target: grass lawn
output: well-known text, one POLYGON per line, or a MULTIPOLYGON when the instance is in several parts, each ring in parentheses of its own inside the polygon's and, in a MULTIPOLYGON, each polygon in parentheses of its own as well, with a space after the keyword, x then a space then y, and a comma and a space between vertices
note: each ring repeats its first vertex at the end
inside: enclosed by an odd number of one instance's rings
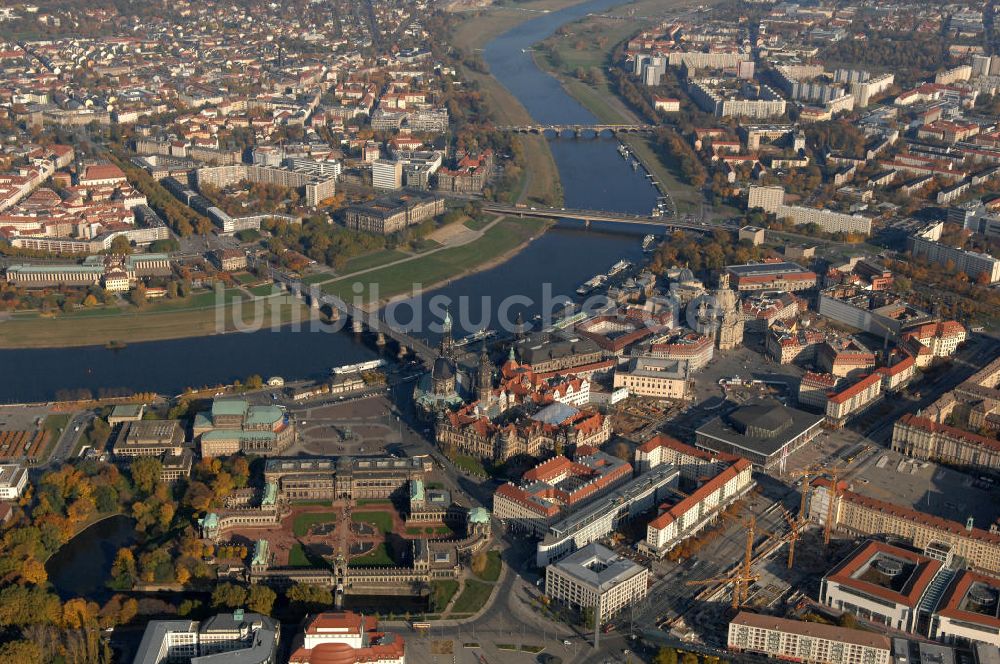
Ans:
MULTIPOLYGON (((381 299, 404 293, 411 293, 415 284, 420 284, 425 288, 466 272, 515 249, 546 226, 549 222, 536 219, 505 219, 488 230, 479 239, 464 245, 450 248, 397 265, 386 267, 363 275, 362 282, 369 285, 378 284, 378 294, 381 299)), ((345 278, 322 286, 323 292, 350 301, 355 294, 352 288, 353 279, 345 278)))
POLYGON ((307 534, 311 526, 317 524, 330 523, 336 521, 336 513, 332 512, 307 512, 296 515, 293 522, 293 534, 297 537, 302 537, 307 534))
POLYGON ((476 576, 485 581, 492 582, 496 582, 499 578, 501 572, 502 566, 501 556, 499 551, 492 550, 487 553, 487 565, 485 569, 481 574, 477 573, 476 576))
POLYGON ((391 532, 393 527, 392 517, 388 512, 378 511, 367 511, 363 512, 352 512, 351 517, 353 522, 363 522, 371 524, 384 533, 391 532))
POLYGON ((474 219, 471 218, 462 223, 467 228, 474 230, 481 230, 493 221, 494 217, 490 216, 485 216, 474 219))
MULTIPOLYGON (((135 309, 103 311, 101 316, 89 311, 86 315, 70 314, 47 318, 32 314, 11 317, 0 325, 0 348, 64 347, 101 345, 111 340, 122 342, 135 342, 211 335, 234 329, 232 308, 216 309, 214 305, 215 294, 207 293, 181 301, 177 305, 164 303, 140 311, 135 309), (206 300, 208 305, 195 306, 206 300)), ((277 308, 265 307, 262 313, 262 326, 270 327, 272 314, 278 313, 285 322, 291 319, 291 306, 298 308, 301 321, 307 319, 308 309, 297 302, 277 308)), ((261 304, 247 301, 238 310, 248 324, 255 320, 254 307, 261 304)))
POLYGON ((479 459, 466 455, 459 454, 452 460, 456 467, 471 474, 484 476, 488 475, 487 471, 479 459))
POLYGON ((247 272, 243 272, 232 275, 233 277, 239 284, 244 285, 255 282, 260 281, 260 278, 254 275, 247 272))
POLYGON ((289 555, 288 563, 290 567, 312 567, 312 564, 309 559, 302 544, 297 541, 290 550, 289 555))
POLYGON ((48 415, 43 422, 42 427, 52 437, 58 437, 63 429, 64 430, 70 419, 70 415, 58 413, 54 414, 48 415))
POLYGON ((372 567, 391 566, 395 564, 384 543, 380 543, 377 547, 370 552, 360 557, 352 558, 349 562, 349 566, 354 567, 372 567))
POLYGON ((452 607, 455 613, 474 613, 480 610, 492 593, 494 585, 474 580, 466 579, 464 588, 452 607))
POLYGON ((268 283, 255 286, 248 289, 247 290, 254 295, 260 297, 265 297, 271 295, 276 292, 281 292, 273 283, 268 283))
POLYGON ((519 197, 522 201, 556 205, 560 205, 563 201, 562 187, 558 170, 553 157, 547 140, 544 136, 524 134, 515 138, 521 143, 523 151, 525 171, 524 188, 520 193, 519 197), (556 195, 555 200, 551 198, 553 191, 556 195))
POLYGON ((346 275, 363 270, 373 268, 405 258, 409 255, 394 249, 383 249, 353 258, 348 260, 342 273, 346 275))
POLYGON ((431 609, 436 612, 444 611, 448 604, 459 588, 459 582, 454 580, 442 580, 431 582, 432 597, 431 598, 431 609))
MULTIPOLYGON (((46 417, 42 425, 42 429, 46 432, 48 436, 43 448, 36 455, 38 459, 42 460, 47 459, 53 447, 59 439, 69 422, 70 418, 70 414, 51 414, 46 417)), ((81 435, 78 440, 77 447, 81 447, 85 438, 81 435)), ((78 450, 74 449, 71 455, 75 457, 78 450)))
POLYGON ((327 506, 327 507, 331 505, 331 500, 293 500, 289 502, 294 505, 301 506, 327 506))
POLYGON ((360 499, 354 502, 357 506, 378 505, 392 505, 391 500, 385 499, 360 499))
POLYGON ((434 240, 427 238, 422 238, 415 240, 412 244, 412 248, 415 253, 423 253, 431 250, 440 248, 442 244, 434 240))

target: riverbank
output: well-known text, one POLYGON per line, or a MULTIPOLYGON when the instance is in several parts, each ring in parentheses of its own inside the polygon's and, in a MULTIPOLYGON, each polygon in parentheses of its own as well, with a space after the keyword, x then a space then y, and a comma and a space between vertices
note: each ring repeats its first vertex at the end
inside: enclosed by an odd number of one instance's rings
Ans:
POLYGON ((244 321, 254 321, 258 311, 262 310, 260 325, 265 328, 293 320, 304 320, 308 313, 307 308, 299 302, 288 299, 276 300, 280 295, 243 300, 238 304, 233 300, 240 296, 232 289, 226 293, 226 305, 218 306, 215 293, 203 293, 178 302, 149 305, 148 309, 107 310, 82 310, 50 316, 35 313, 14 314, 0 320, 0 349, 59 348, 104 345, 111 342, 124 344, 214 335, 238 330, 234 321, 237 311, 244 321))
MULTIPOLYGON (((616 7, 603 14, 589 15, 567 25, 561 35, 555 35, 544 41, 554 45, 556 64, 545 51, 535 51, 533 56, 536 66, 557 79, 565 92, 583 106, 602 122, 610 124, 639 124, 647 121, 636 114, 620 97, 606 73, 611 64, 611 54, 616 46, 646 25, 653 25, 667 16, 660 0, 640 0, 616 7), (587 82, 579 78, 579 72, 589 77, 587 82), (625 22, 621 15, 627 15, 635 19, 625 22)), ((696 214, 703 209, 704 197, 701 191, 681 179, 678 163, 662 155, 652 136, 640 134, 621 135, 618 139, 629 148, 647 171, 659 182, 661 191, 671 198, 678 214, 696 214)), ((670 13, 702 3, 693 0, 679 0, 670 5, 670 13)), ((725 215, 739 214, 733 207, 717 208, 718 213, 725 215)))
POLYGON ((518 219, 502 217, 483 231, 477 239, 461 245, 439 249, 409 260, 351 275, 318 285, 324 293, 349 301, 360 295, 367 311, 413 295, 414 286, 418 284, 423 291, 443 287, 457 280, 498 266, 514 256, 551 225, 551 221, 530 218, 518 219), (359 295, 354 288, 360 282, 364 288, 359 295))
MULTIPOLYGON (((516 7, 496 7, 464 16, 453 35, 454 46, 468 53, 481 56, 482 46, 508 30, 543 13, 577 4, 581 0, 538 0, 520 4, 516 7)), ((559 173, 545 136, 520 135, 514 138, 521 146, 523 153, 523 175, 512 202, 537 203, 545 205, 560 205, 563 201, 559 173)), ((532 122, 531 116, 521 103, 489 73, 479 72, 463 66, 462 77, 477 84, 487 106, 492 110, 497 125, 528 124, 532 122)))
MULTIPOLYGON (((237 331, 250 324, 263 330, 308 320, 310 311, 304 304, 281 293, 246 297, 236 288, 225 292, 225 305, 219 306, 215 292, 198 294, 182 301, 150 304, 148 309, 96 309, 46 316, 36 313, 13 314, 0 320, 0 350, 85 347, 171 340, 219 335, 237 331)), ((446 246, 418 254, 407 254, 388 250, 354 259, 350 273, 323 281, 306 278, 327 293, 349 301, 354 297, 353 286, 364 275, 365 297, 372 293, 378 294, 368 308, 384 305, 391 300, 409 297, 415 283, 425 290, 447 285, 463 277, 493 268, 513 257, 551 224, 537 219, 510 219, 499 217, 485 227, 475 230, 475 240, 454 246, 446 246)))

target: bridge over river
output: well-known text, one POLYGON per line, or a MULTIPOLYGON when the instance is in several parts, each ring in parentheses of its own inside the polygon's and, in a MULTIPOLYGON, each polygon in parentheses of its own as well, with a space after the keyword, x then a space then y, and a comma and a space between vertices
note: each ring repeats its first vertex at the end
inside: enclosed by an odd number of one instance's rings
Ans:
POLYGON ((339 316, 349 317, 353 331, 361 333, 365 328, 377 335, 380 344, 385 343, 386 339, 393 339, 400 347, 400 356, 410 351, 418 358, 429 365, 437 358, 438 351, 426 342, 388 323, 384 318, 381 310, 369 312, 359 308, 334 296, 323 293, 317 286, 305 283, 283 272, 271 268, 271 276, 275 283, 300 297, 315 310, 327 305, 339 316))
POLYGON ((648 133, 656 130, 658 126, 650 124, 525 124, 521 125, 508 125, 495 127, 498 130, 504 132, 541 134, 550 131, 560 135, 570 131, 577 137, 581 136, 586 132, 592 132, 596 135, 606 132, 616 135, 620 133, 648 133))
POLYGON ((672 216, 651 216, 607 211, 536 206, 524 207, 490 203, 485 203, 481 206, 484 211, 512 216, 549 218, 554 219, 575 219, 587 222, 603 222, 650 226, 663 230, 685 230, 704 233, 710 233, 719 228, 732 231, 738 227, 731 222, 725 222, 717 224, 695 221, 684 221, 672 216))

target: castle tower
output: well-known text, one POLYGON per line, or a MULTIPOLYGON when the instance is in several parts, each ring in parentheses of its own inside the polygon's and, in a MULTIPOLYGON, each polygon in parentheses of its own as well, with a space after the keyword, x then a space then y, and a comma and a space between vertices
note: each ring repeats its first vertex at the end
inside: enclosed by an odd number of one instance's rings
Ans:
POLYGON ((441 356, 447 357, 451 357, 454 349, 454 340, 452 334, 452 320, 450 315, 450 311, 446 310, 445 317, 442 326, 442 335, 439 348, 441 356))
POLYGON ((480 353, 477 379, 476 398, 480 401, 485 401, 489 396, 492 389, 493 381, 493 366, 484 346, 480 353))

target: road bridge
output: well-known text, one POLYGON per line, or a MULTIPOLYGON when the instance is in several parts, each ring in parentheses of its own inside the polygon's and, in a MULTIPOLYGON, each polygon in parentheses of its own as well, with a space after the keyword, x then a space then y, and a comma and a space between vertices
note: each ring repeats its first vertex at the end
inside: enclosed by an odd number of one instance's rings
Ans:
POLYGON ((359 308, 334 296, 323 293, 318 286, 307 284, 288 274, 272 268, 271 277, 275 283, 299 297, 313 308, 318 309, 327 305, 339 316, 349 317, 353 331, 360 333, 366 329, 379 336, 380 343, 384 343, 386 339, 393 339, 400 347, 400 355, 411 352, 418 358, 430 366, 437 357, 439 352, 427 343, 388 323, 381 310, 369 312, 359 308))
POLYGON ((606 131, 616 135, 620 133, 648 133, 656 130, 658 126, 651 124, 525 124, 521 125, 508 125, 496 127, 499 131, 515 133, 529 133, 540 134, 551 131, 561 135, 569 131, 578 138, 586 132, 592 132, 596 135, 606 131))
POLYGON ((587 222, 603 222, 650 226, 663 230, 685 230, 704 233, 710 233, 716 229, 733 230, 737 227, 731 223, 716 224, 694 221, 684 221, 672 216, 668 217, 664 216, 658 217, 607 211, 549 207, 522 207, 490 203, 484 203, 482 209, 487 212, 524 217, 536 217, 556 219, 575 219, 587 222))

